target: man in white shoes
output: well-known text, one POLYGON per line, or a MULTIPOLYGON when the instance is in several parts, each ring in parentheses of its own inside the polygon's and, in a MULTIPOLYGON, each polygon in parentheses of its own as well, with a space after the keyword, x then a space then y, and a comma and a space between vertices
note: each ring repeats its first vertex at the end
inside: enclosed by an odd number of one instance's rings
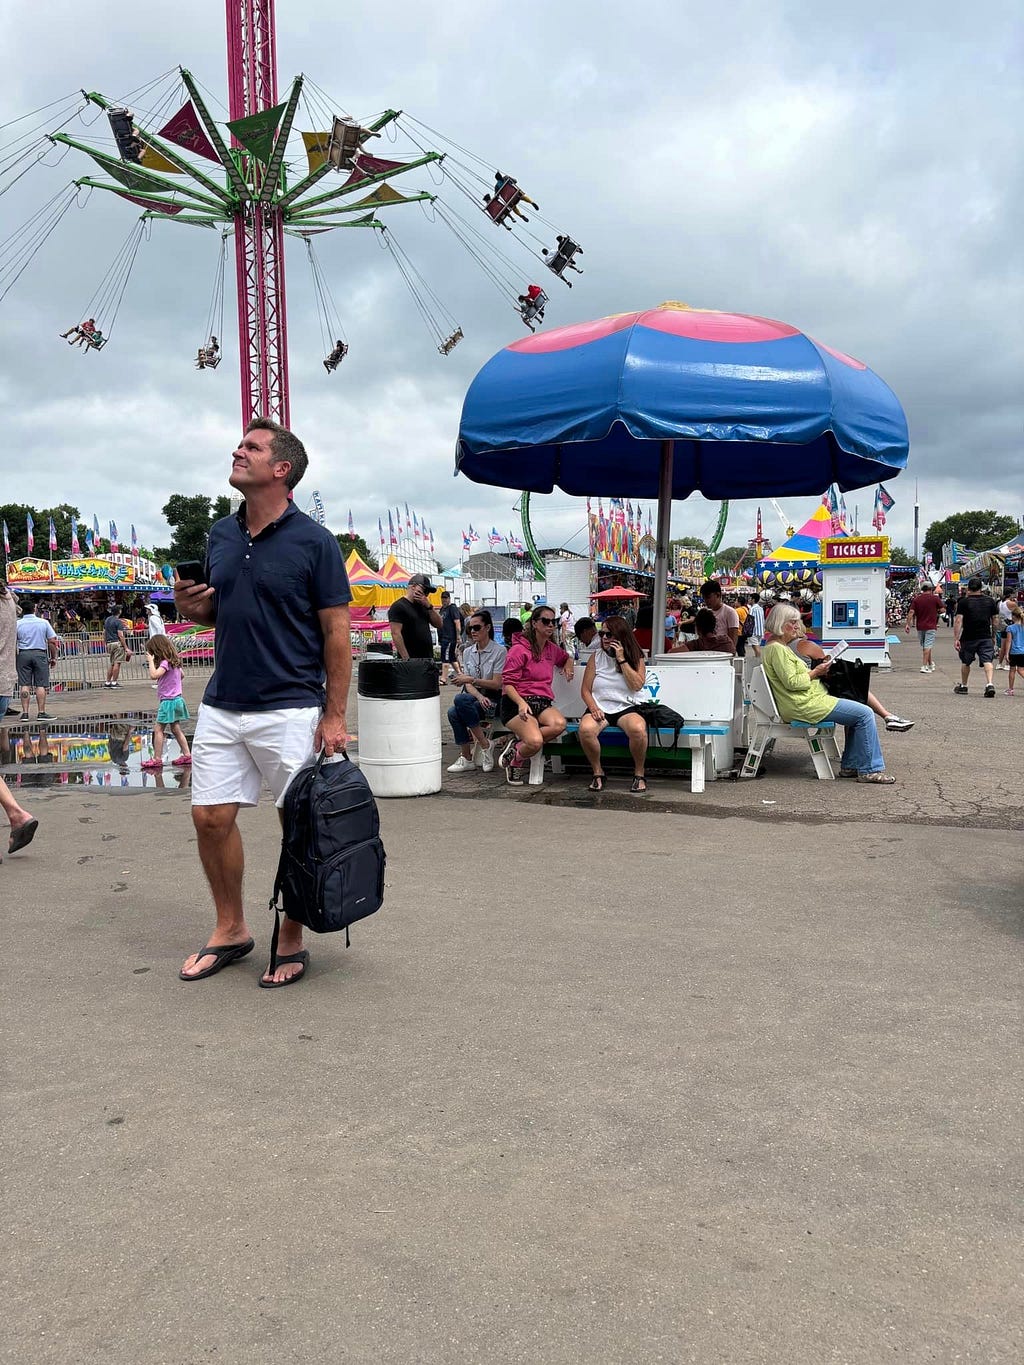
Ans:
POLYGON ((495 641, 492 617, 487 609, 471 612, 466 628, 468 643, 463 652, 462 668, 453 674, 451 681, 462 688, 447 713, 455 738, 461 749, 460 757, 447 768, 450 773, 464 773, 477 770, 474 753, 479 752, 481 769, 486 772, 492 771, 495 764, 493 746, 484 727, 488 719, 494 716, 502 688, 502 673, 507 653, 505 646, 495 641))
POLYGON ((922 653, 921 673, 930 673, 936 670, 932 657, 939 616, 942 611, 942 591, 940 586, 936 585, 917 593, 910 603, 905 630, 909 634, 912 628, 916 625, 922 653))

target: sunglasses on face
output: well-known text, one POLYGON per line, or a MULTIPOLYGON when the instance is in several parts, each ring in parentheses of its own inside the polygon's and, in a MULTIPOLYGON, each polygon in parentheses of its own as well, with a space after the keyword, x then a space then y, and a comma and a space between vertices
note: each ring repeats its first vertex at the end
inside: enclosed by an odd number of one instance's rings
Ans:
POLYGON ((467 627, 468 633, 474 633, 484 629, 483 623, 477 623, 475 624, 471 624, 467 627))
POLYGON ((538 624, 542 624, 548 626, 554 626, 556 623, 556 618, 553 617, 549 618, 538 618, 538 624))

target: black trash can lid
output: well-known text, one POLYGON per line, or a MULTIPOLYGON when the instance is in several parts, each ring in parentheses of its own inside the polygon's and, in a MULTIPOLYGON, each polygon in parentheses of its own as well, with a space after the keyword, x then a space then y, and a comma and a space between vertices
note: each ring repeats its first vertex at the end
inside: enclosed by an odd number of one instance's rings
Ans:
POLYGON ((366 658, 359 663, 357 689, 359 696, 375 699, 416 700, 439 696, 439 675, 437 666, 432 660, 420 659, 405 660, 380 658, 376 659, 366 658))

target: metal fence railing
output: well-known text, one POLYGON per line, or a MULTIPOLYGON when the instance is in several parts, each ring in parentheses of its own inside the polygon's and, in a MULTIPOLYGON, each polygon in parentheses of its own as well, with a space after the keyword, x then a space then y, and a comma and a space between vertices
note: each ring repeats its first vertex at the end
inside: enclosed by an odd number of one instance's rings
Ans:
MULTIPOLYGON (((109 663, 107 648, 102 633, 63 633, 60 637, 57 665, 52 672, 52 685, 56 690, 101 687, 106 680, 109 663)), ((145 651, 149 632, 140 631, 129 634, 128 639, 131 657, 121 665, 120 682, 149 681, 148 659, 145 651)), ((186 636, 173 641, 181 653, 183 670, 213 667, 213 641, 194 640, 186 636)))

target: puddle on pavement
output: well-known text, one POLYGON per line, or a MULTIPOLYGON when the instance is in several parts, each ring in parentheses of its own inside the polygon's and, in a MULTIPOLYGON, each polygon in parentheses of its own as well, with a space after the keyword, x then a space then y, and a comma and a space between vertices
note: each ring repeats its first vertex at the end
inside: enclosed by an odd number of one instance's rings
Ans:
MULTIPOLYGON (((154 711, 139 711, 46 722, 12 720, 0 727, 0 773, 12 789, 53 788, 77 786, 113 790, 189 790, 191 783, 191 769, 173 765, 181 750, 170 735, 166 739, 163 770, 144 770, 142 764, 153 757, 154 711)), ((185 724, 188 735, 192 724, 185 724)))

